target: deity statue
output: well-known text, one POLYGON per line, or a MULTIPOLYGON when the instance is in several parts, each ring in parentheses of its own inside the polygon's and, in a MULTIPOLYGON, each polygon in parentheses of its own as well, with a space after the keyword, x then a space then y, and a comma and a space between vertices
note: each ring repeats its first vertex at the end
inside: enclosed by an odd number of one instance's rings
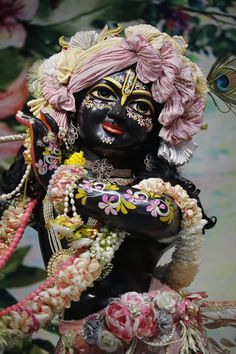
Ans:
POLYGON ((61 319, 60 329, 61 340, 57 347, 57 353, 168 353, 208 353, 206 333, 189 308, 204 298, 204 294, 183 295, 182 290, 191 284, 198 270, 202 235, 205 229, 213 227, 216 220, 206 216, 199 200, 199 191, 191 182, 180 175, 178 168, 188 162, 197 146, 192 140, 192 136, 204 128, 203 114, 208 87, 200 68, 185 56, 187 42, 180 36, 171 37, 149 25, 128 26, 122 37, 120 28, 110 30, 106 28, 99 34, 94 31, 79 32, 68 41, 60 38, 61 52, 34 65, 29 76, 29 84, 33 98, 29 103, 31 114, 17 113, 17 120, 27 126, 27 136, 15 162, 5 174, 4 193, 1 197, 3 220, 1 226, 6 228, 12 206, 19 214, 18 223, 5 239, 2 232, 0 247, 3 266, 14 251, 28 223, 37 230, 43 259, 48 271, 48 278, 39 290, 14 307, 0 312, 0 327, 5 326, 12 337, 28 335, 44 326, 59 312, 61 319), (171 246, 175 246, 171 262, 161 267, 155 267, 162 256, 171 246), (23 315, 27 317, 27 329, 22 324, 23 315), (159 278, 158 287, 154 286, 153 278, 159 278))

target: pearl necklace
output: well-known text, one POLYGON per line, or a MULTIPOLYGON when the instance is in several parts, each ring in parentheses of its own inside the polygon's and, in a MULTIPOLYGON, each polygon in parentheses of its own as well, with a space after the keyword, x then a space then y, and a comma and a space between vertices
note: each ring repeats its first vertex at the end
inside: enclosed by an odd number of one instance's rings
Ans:
POLYGON ((27 165, 26 171, 21 179, 20 183, 18 185, 12 192, 5 194, 0 195, 0 200, 11 199, 17 194, 19 193, 28 177, 30 173, 31 169, 31 165, 27 165))

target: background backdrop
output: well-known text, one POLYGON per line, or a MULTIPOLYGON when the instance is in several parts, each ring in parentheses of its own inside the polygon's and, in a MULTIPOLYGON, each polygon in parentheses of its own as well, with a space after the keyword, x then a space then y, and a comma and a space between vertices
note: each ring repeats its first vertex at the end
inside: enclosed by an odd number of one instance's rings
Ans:
MULTIPOLYGON (((171 0, 167 1, 155 0, 90 0, 84 1, 68 0, 64 1, 52 0, 18 0, 12 1, 0 0, 0 136, 23 131, 13 118, 18 109, 23 109, 28 97, 26 78, 27 69, 37 58, 50 56, 59 49, 58 39, 61 35, 68 36, 73 35, 76 31, 102 27, 108 22, 114 21, 124 23, 149 23, 170 34, 184 35, 189 42, 189 56, 198 63, 206 75, 217 56, 230 52, 236 54, 236 2, 231 0, 171 0)), ((203 246, 202 264, 198 276, 190 288, 197 291, 206 290, 210 299, 236 299, 235 269, 236 263, 236 145, 235 141, 236 129, 236 116, 231 112, 223 114, 218 111, 209 96, 205 117, 209 130, 200 132, 196 139, 199 147, 190 163, 181 170, 183 174, 197 184, 201 190, 201 199, 208 215, 215 215, 218 219, 217 225, 206 234, 203 246)), ((45 277, 40 253, 36 234, 33 230, 28 229, 19 249, 13 258, 11 266, 5 269, 5 277, 0 280, 0 307, 5 307, 25 295, 45 277)), ((55 326, 50 326, 50 332, 43 331, 31 342, 24 342, 17 353, 44 354, 53 352, 53 346, 56 341, 55 326)), ((212 331, 208 334, 218 342, 218 353, 236 353, 236 331, 228 328, 224 330, 212 331)), ((10 164, 19 147, 19 144, 0 144, 0 175, 10 164)), ((217 101, 222 109, 226 109, 223 104, 217 101)))

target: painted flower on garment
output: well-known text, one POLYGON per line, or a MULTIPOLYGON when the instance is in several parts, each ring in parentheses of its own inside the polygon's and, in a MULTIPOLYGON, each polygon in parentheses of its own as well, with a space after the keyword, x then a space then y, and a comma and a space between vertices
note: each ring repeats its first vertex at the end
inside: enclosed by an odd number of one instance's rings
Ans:
POLYGON ((104 209, 104 211, 108 216, 110 213, 117 216, 116 206, 113 205, 113 203, 117 201, 117 197, 115 196, 109 196, 109 194, 104 194, 102 197, 102 202, 98 202, 100 203, 98 205, 100 209, 104 209))
POLYGON ((38 172, 40 175, 44 175, 46 174, 48 169, 47 168, 47 164, 44 163, 42 159, 41 159, 36 163, 35 164, 36 168, 37 166, 38 172))
POLYGON ((159 214, 159 209, 161 201, 157 199, 153 199, 155 200, 150 200, 149 204, 146 208, 146 211, 151 212, 151 214, 153 217, 157 217, 159 214))
POLYGON ((128 202, 132 203, 132 202, 136 204, 141 204, 145 202, 147 198, 147 196, 143 193, 138 192, 134 192, 130 189, 128 189, 124 194, 124 198, 126 198, 128 202))

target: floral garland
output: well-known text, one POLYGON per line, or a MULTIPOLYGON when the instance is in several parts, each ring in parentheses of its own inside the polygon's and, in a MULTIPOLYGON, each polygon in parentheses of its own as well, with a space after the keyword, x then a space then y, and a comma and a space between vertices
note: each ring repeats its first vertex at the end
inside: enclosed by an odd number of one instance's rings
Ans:
POLYGON ((37 202, 36 200, 30 200, 28 199, 24 201, 20 197, 14 204, 9 206, 9 208, 4 211, 2 218, 0 222, 0 269, 2 269, 5 265, 14 252, 16 248, 22 237, 30 217, 37 202))
POLYGON ((193 280, 198 270, 201 261, 200 259, 200 255, 202 239, 202 230, 207 221, 202 218, 202 212, 195 199, 189 197, 186 191, 179 185, 171 186, 170 182, 165 182, 158 178, 151 178, 142 181, 133 187, 150 192, 158 192, 158 193, 170 196, 176 203, 180 209, 182 217, 181 224, 181 230, 178 235, 178 239, 176 247, 172 257, 172 261, 167 265, 163 267, 159 267, 159 277, 162 282, 169 285, 174 289, 180 289, 189 286, 193 280))
POLYGON ((31 334, 43 327, 58 313, 69 307, 72 301, 79 301, 81 294, 87 287, 92 286, 94 280, 98 278, 101 272, 101 268, 97 260, 92 258, 89 251, 85 251, 81 255, 76 254, 68 259, 63 266, 61 270, 48 279, 34 292, 20 302, 0 312, 0 349, 3 350, 7 347, 14 346, 19 339, 31 334))

